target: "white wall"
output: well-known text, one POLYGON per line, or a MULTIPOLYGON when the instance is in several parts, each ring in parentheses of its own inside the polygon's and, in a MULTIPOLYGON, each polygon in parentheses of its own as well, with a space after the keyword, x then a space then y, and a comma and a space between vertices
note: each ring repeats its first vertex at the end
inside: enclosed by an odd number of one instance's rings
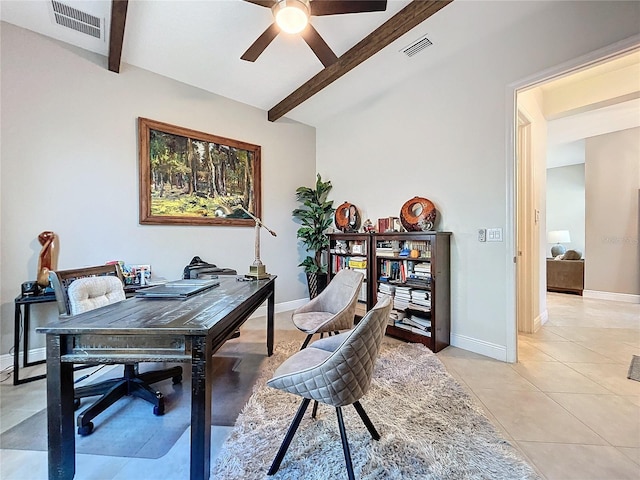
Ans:
MULTIPOLYGON (((297 265, 303 257, 296 239, 297 226, 290 214, 296 206, 295 189, 301 185, 313 185, 315 178, 315 129, 293 121, 268 122, 266 112, 124 64, 119 75, 106 70, 106 58, 85 52, 2 22, 1 33, 1 133, 2 137, 1 190, 1 290, 2 340, 0 353, 7 353, 13 342, 13 300, 20 292, 20 283, 35 279, 40 245, 36 237, 44 230, 54 230, 60 237, 59 269, 93 265, 116 259, 131 263, 150 263, 155 276, 176 279, 194 255, 200 255, 204 260, 245 273, 254 259, 254 229, 243 227, 143 226, 138 223, 138 184, 137 117, 145 117, 262 146, 262 170, 263 220, 278 236, 262 235, 261 256, 270 273, 277 274, 276 303, 299 300, 308 295, 303 271, 297 265)), ((34 309, 36 325, 57 315, 52 304, 34 309)))
MULTIPOLYGON (((570 233, 571 242, 562 245, 568 250, 572 249, 580 251, 586 259, 587 254, 585 247, 585 163, 547 169, 547 231, 566 230, 570 233)), ((551 256, 550 250, 553 244, 548 244, 545 238, 545 252, 547 257, 551 256)))
POLYGON ((586 209, 586 247, 588 251, 588 258, 585 264, 585 290, 592 292, 610 292, 635 296, 636 302, 640 301, 640 254, 639 250, 640 202, 640 128, 633 128, 586 139, 585 157, 586 209))
MULTIPOLYGON (((549 2, 540 9, 499 33, 486 38, 435 65, 425 64, 424 70, 372 101, 347 110, 317 126, 318 171, 334 184, 335 198, 356 204, 363 212, 362 217, 374 220, 380 216, 397 215, 403 203, 415 195, 425 196, 433 201, 442 214, 438 229, 452 231, 452 343, 496 358, 507 359, 507 325, 515 320, 514 313, 504 307, 515 294, 508 287, 513 252, 507 250, 506 243, 478 243, 477 228, 506 227, 512 222, 507 216, 511 178, 507 178, 506 158, 510 158, 507 119, 513 115, 507 106, 509 86, 542 71, 639 33, 640 2, 549 2)), ((504 2, 486 2, 486 9, 498 15, 504 2)), ((454 31, 459 27, 453 23, 449 26, 454 31)))

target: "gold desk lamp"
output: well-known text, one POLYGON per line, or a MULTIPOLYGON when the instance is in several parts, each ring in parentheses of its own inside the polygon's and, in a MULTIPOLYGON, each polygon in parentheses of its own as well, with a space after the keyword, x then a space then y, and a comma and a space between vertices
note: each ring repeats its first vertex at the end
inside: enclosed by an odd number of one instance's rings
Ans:
POLYGON ((249 268, 249 273, 244 276, 257 280, 267 278, 271 277, 266 271, 266 266, 260 261, 260 228, 263 227, 273 236, 277 236, 275 232, 271 230, 263 224, 261 220, 246 210, 244 207, 240 206, 241 209, 255 221, 255 259, 253 263, 249 268))

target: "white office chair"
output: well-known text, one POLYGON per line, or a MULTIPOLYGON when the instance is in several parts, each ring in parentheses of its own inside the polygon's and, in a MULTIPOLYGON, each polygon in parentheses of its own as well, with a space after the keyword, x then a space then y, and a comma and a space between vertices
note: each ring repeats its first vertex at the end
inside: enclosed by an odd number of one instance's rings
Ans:
MULTIPOLYGON (((74 391, 74 404, 77 409, 83 397, 101 396, 82 412, 77 418, 78 434, 85 436, 92 433, 94 426, 91 420, 122 397, 130 395, 141 398, 153 404, 153 413, 158 416, 164 414, 164 399, 162 393, 150 387, 152 383, 171 378, 174 384, 182 382, 182 366, 161 370, 139 373, 137 363, 126 363, 124 367, 124 377, 110 379, 94 384, 78 387, 74 391)), ((51 278, 61 316, 76 315, 117 302, 122 301, 126 298, 119 266, 117 264, 71 270, 52 272, 51 278)))

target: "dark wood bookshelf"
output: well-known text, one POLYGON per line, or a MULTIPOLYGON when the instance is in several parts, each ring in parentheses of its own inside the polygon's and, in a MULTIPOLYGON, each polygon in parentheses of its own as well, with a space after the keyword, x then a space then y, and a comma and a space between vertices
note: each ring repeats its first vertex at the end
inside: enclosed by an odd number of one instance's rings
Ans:
POLYGON ((410 342, 422 343, 436 353, 450 344, 451 303, 450 294, 450 244, 451 232, 428 232, 391 232, 366 234, 362 233, 329 233, 330 246, 329 263, 329 280, 338 271, 341 260, 336 260, 336 256, 342 259, 355 256, 366 258, 366 301, 363 306, 368 310, 374 306, 378 298, 378 289, 384 261, 403 262, 405 276, 408 265, 414 268, 416 264, 430 264, 430 282, 426 284, 423 282, 399 281, 395 279, 385 282, 392 286, 404 286, 417 290, 429 292, 430 300, 430 312, 419 309, 405 308, 403 312, 414 313, 431 321, 431 335, 425 335, 392 323, 387 326, 387 335, 410 342), (399 250, 408 245, 423 247, 418 258, 393 254, 376 254, 378 245, 389 245, 396 242, 399 250), (365 245, 366 253, 352 253, 351 248, 357 244, 365 245), (346 253, 336 252, 337 242, 343 242, 347 249, 346 253))

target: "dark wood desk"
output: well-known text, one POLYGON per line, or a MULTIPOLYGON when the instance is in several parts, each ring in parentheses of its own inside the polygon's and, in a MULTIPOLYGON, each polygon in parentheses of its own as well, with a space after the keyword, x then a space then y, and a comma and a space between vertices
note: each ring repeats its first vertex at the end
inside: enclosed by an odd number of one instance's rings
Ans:
POLYGON ((210 474, 210 445, 212 390, 212 356, 265 300, 267 300, 267 355, 273 354, 275 275, 269 279, 241 282, 232 277, 221 277, 219 286, 185 300, 133 298, 38 328, 38 332, 47 334, 47 404, 48 426, 48 471, 50 480, 72 479, 75 474, 75 439, 73 393, 73 363, 187 362, 191 362, 191 441, 190 480, 208 479, 210 474))

